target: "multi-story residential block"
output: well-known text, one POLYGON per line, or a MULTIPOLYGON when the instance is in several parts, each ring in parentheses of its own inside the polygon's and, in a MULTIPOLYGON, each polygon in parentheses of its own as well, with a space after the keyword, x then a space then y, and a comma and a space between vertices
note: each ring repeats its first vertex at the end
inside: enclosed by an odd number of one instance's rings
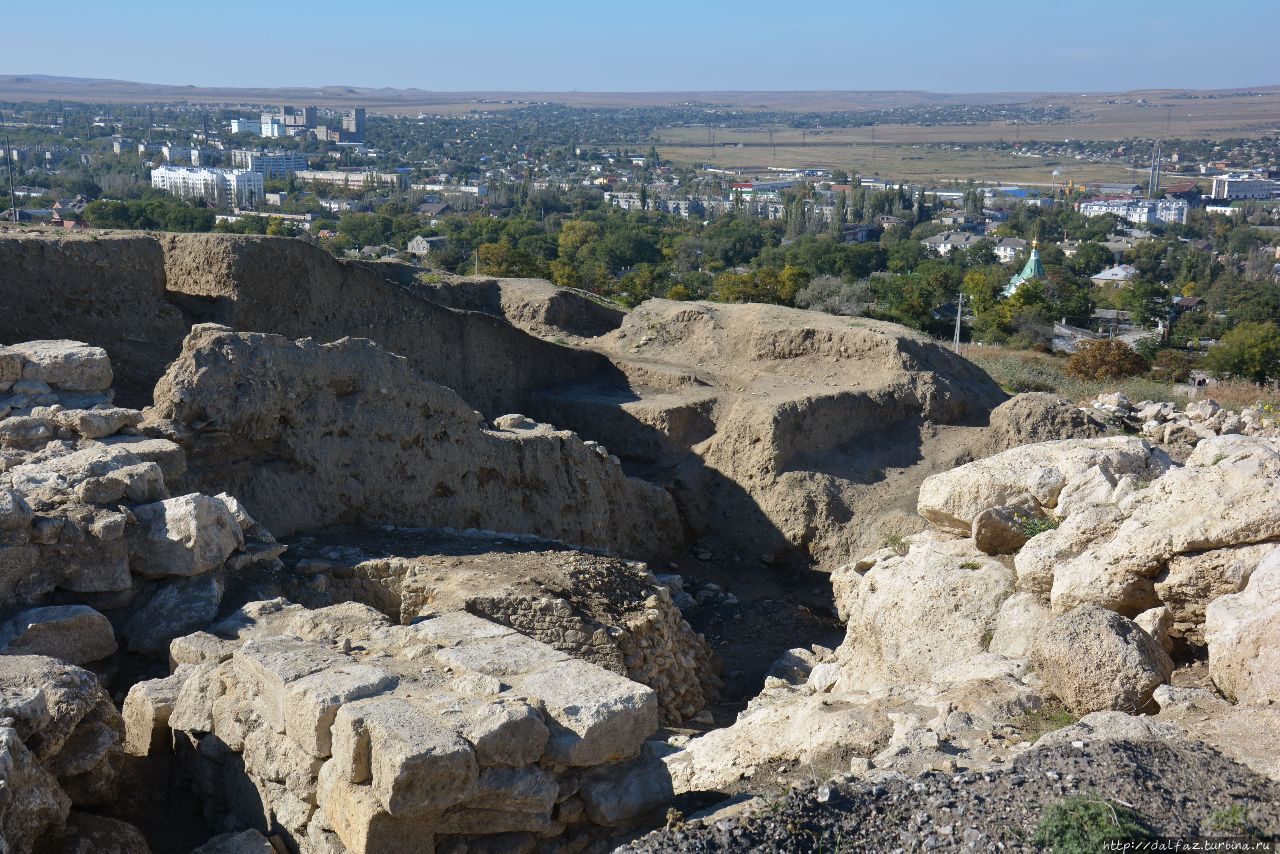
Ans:
POLYGON ((306 155, 298 152, 278 150, 271 151, 232 150, 231 155, 231 162, 234 167, 257 172, 267 180, 285 178, 290 172, 294 173, 308 169, 308 160, 306 155))
POLYGON ((1128 198, 1105 198, 1082 201, 1078 206, 1079 212, 1088 217, 1110 214, 1134 224, 1185 223, 1189 206, 1184 199, 1139 200, 1128 198))
MULTIPOLYGON (((351 188, 358 188, 383 185, 399 187, 405 183, 405 177, 396 172, 380 172, 372 170, 308 170, 295 171, 295 178, 301 182, 326 184, 351 188)), ((464 189, 459 187, 451 189, 459 190, 464 189)))
POLYGON ((154 188, 164 190, 180 198, 189 200, 202 199, 218 207, 253 207, 262 202, 264 195, 262 174, 241 170, 175 166, 158 166, 151 171, 151 183, 154 188))

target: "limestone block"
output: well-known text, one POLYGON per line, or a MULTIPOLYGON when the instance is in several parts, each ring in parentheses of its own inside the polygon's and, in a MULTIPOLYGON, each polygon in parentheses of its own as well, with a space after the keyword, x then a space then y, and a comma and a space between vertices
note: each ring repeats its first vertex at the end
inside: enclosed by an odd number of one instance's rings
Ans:
POLYGON ((135 611, 122 631, 127 640, 129 651, 157 654, 166 650, 174 639, 206 627, 215 619, 224 591, 224 583, 221 572, 210 572, 194 578, 176 579, 169 582, 142 606, 135 611))
POLYGON ((407 816, 445 808, 469 799, 476 792, 479 770, 473 748, 443 721, 420 703, 397 697, 385 696, 356 701, 340 707, 334 723, 332 745, 334 761, 343 779, 353 783, 369 782, 377 800, 392 816, 407 816))
POLYGON ((4 349, 10 353, 15 353, 23 359, 22 378, 44 382, 53 387, 68 391, 100 391, 110 388, 112 381, 112 371, 109 359, 105 350, 79 342, 64 340, 35 340, 12 345, 4 349))
POLYGON ((1208 645, 1210 671, 1214 682, 1225 694, 1238 702, 1262 704, 1280 702, 1280 548, 1276 548, 1266 557, 1252 574, 1243 591, 1218 598, 1209 604, 1206 612, 1205 637, 1208 645))
POLYGON ((330 826, 350 854, 418 854, 434 850, 434 830, 436 816, 410 817, 394 817, 388 814, 370 785, 357 785, 350 782, 338 771, 336 758, 326 763, 320 771, 317 790, 317 802, 330 826))
POLYGON ((233 552, 243 544, 243 534, 239 525, 224 503, 210 496, 195 493, 133 508, 138 521, 139 537, 134 544, 133 570, 147 577, 190 576, 206 572, 220 565, 233 552))
POLYGON ((990 652, 1010 658, 1029 658, 1041 631, 1052 616, 1047 604, 1034 594, 1020 591, 1012 595, 1002 603, 996 617, 992 638, 988 648, 990 652))
POLYGON ((381 693, 391 687, 395 681, 391 674, 380 668, 361 664, 346 664, 305 676, 287 685, 284 713, 286 734, 304 749, 319 757, 328 757, 331 751, 331 728, 339 707, 344 703, 381 693))
POLYGON ((249 829, 236 833, 227 833, 216 836, 192 851, 191 854, 279 854, 269 840, 256 829, 249 829))
POLYGON ((1160 644, 1132 621, 1098 606, 1084 605, 1057 617, 1046 625, 1032 655, 1039 673, 1049 687, 1069 709, 1078 714, 1110 710, 1136 714, 1147 706, 1155 689, 1169 679, 1173 669, 1171 660, 1160 644))
POLYGON ((0 646, 7 655, 43 655, 76 665, 97 661, 113 654, 117 646, 112 626, 105 616, 93 609, 82 605, 35 607, 19 613, 0 626, 0 646))
POLYGON ((1145 440, 1127 437, 1107 437, 1092 439, 1070 439, 1016 447, 1002 453, 927 478, 920 488, 917 506, 920 515, 939 528, 969 535, 974 520, 987 508, 1023 503, 1029 498, 1044 510, 1055 509, 1064 490, 1076 489, 1075 485, 1101 476, 1112 488, 1125 473, 1153 477, 1168 469, 1168 461, 1145 440))
POLYGON ((255 699, 256 706, 275 732, 283 734, 286 730, 286 715, 292 699, 287 690, 287 684, 323 670, 340 667, 348 662, 346 658, 319 645, 288 637, 252 639, 233 654, 231 661, 241 677, 254 683, 258 689, 255 699))
POLYGON ((175 443, 165 439, 150 438, 145 436, 120 435, 107 437, 102 441, 107 445, 124 449, 131 453, 143 462, 153 462, 160 466, 165 480, 171 481, 182 476, 187 470, 186 452, 175 443))
POLYGON ((57 413, 54 420, 62 427, 75 432, 88 439, 100 439, 114 434, 127 427, 135 427, 142 422, 142 413, 137 410, 115 407, 105 407, 96 409, 66 409, 57 413))
POLYGON ((123 704, 122 711, 126 732, 124 747, 126 753, 137 756, 146 756, 170 750, 170 733, 169 722, 182 686, 193 669, 193 665, 183 665, 168 677, 138 682, 132 686, 123 704))
POLYGON ((34 516, 33 512, 19 493, 8 489, 0 489, 0 534, 23 530, 31 526, 34 516))
POLYGON ((169 657, 170 669, 176 671, 181 664, 201 664, 207 662, 220 663, 229 659, 238 646, 235 642, 219 638, 207 632, 202 631, 173 639, 169 646, 169 657))
POLYGON ((649 688, 579 660, 569 659, 512 680, 514 689, 541 700, 554 725, 547 751, 548 758, 567 765, 586 766, 627 759, 637 754, 646 739, 656 731, 661 721, 656 694, 649 688))
POLYGON ((13 727, 0 727, 0 767, 4 767, 7 798, 4 811, 0 811, 0 835, 7 843, 7 850, 13 854, 30 854, 36 843, 48 830, 60 826, 66 819, 72 804, 56 780, 37 760, 24 744, 18 732, 13 727))

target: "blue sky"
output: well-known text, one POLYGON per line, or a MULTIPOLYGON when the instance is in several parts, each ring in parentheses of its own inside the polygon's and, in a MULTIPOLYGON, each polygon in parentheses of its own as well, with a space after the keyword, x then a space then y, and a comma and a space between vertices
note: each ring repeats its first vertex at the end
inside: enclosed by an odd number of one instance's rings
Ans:
POLYGON ((386 0, 225 0, 153 3, 94 0, 63 0, 59 3, 4 3, 0 24, 13 35, 0 40, 0 74, 39 73, 198 85, 271 86, 339 84, 444 90, 580 90, 587 91, 851 89, 922 89, 947 92, 1113 90, 1158 87, 1226 88, 1280 83, 1274 40, 1280 31, 1280 0, 1239 0, 1210 4, 1185 0, 1043 0, 958 2, 954 0, 817 0, 780 2, 705 0, 620 2, 568 0, 464 0, 405 2, 386 0))

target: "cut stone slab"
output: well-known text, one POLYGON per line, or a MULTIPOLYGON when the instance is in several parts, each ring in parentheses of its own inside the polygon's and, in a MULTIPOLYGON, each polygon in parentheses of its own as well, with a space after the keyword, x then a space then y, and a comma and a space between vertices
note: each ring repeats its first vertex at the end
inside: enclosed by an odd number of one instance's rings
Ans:
POLYGON ((453 806, 474 796, 478 787, 479 769, 472 746, 420 703, 397 697, 376 697, 346 704, 339 709, 333 727, 333 760, 345 781, 353 783, 369 782, 378 802, 391 816, 412 816, 453 806))
POLYGON ((660 715, 656 695, 650 688, 576 659, 569 659, 536 672, 515 678, 512 683, 516 689, 540 700, 554 724, 547 752, 548 757, 554 761, 573 766, 595 765, 628 759, 637 755, 643 744, 660 726, 660 715))

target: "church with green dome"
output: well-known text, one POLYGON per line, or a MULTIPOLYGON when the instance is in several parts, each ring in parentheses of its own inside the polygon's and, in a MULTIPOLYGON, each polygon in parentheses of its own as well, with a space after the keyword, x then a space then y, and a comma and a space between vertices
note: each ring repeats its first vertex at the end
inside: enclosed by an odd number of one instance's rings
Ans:
POLYGON ((1012 295, 1023 283, 1032 279, 1045 277, 1045 271, 1037 248, 1034 244, 1031 253, 1022 270, 1011 278, 1003 293, 1006 297, 1012 295))

